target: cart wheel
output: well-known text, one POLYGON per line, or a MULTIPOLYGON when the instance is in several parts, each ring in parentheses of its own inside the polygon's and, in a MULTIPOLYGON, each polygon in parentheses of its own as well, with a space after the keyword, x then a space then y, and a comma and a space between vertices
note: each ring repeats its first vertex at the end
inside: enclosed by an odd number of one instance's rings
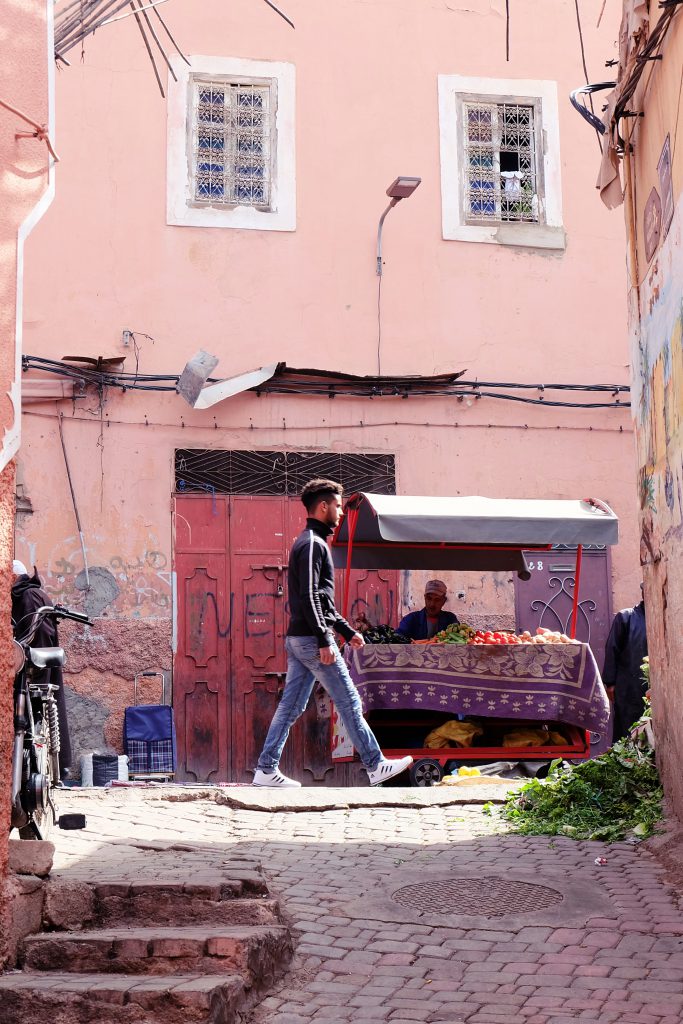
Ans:
POLYGON ((420 759, 413 764, 409 771, 409 775, 410 781, 413 786, 431 786, 440 781, 443 777, 444 772, 443 768, 437 761, 430 759, 420 759))

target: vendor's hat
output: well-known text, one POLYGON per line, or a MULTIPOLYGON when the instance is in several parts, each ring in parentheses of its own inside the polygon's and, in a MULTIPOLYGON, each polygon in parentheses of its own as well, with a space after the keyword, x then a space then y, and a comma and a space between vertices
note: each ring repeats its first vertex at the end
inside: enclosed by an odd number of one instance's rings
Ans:
POLYGON ((425 586, 425 595, 431 593, 436 594, 440 596, 445 597, 447 593, 447 586, 442 580, 429 580, 425 586))
POLYGON ((28 574, 26 566, 20 561, 15 559, 12 566, 13 575, 19 576, 28 574))

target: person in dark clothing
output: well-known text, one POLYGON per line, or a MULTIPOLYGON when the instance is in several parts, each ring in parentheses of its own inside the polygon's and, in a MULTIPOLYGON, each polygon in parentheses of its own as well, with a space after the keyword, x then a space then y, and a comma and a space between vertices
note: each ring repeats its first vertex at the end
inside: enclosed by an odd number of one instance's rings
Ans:
POLYGON ((442 580, 431 580, 426 584, 424 593, 425 607, 421 610, 407 614, 401 621, 397 631, 413 640, 426 640, 445 629, 450 625, 460 621, 452 612, 442 611, 447 599, 447 586, 442 580))
POLYGON ((644 600, 634 607, 620 610, 614 618, 606 644, 604 666, 602 676, 608 695, 613 703, 614 718, 613 725, 613 743, 626 736, 634 722, 641 717, 644 707, 644 698, 647 688, 641 669, 641 665, 648 652, 644 600))
MULTIPOLYGON (((52 606, 53 602, 43 588, 34 566, 34 576, 29 576, 26 568, 22 562, 13 560, 13 583, 11 591, 13 631, 16 638, 21 638, 30 630, 32 614, 42 606, 48 605, 52 606)), ((55 693, 60 733, 60 749, 59 758, 60 774, 62 778, 67 778, 71 771, 72 755, 62 673, 61 668, 48 668, 43 671, 44 681, 57 686, 55 693)), ((46 647, 59 646, 58 633, 55 619, 48 617, 40 624, 31 643, 32 647, 46 647)))
POLYGON ((327 540, 340 520, 342 487, 332 480, 316 479, 307 483, 302 492, 302 501, 307 511, 306 529, 300 534, 290 551, 288 577, 290 620, 285 645, 287 653, 287 676, 281 699, 270 726, 252 785, 277 788, 298 787, 300 783, 285 776, 279 770, 279 761, 291 728, 305 710, 317 678, 333 700, 350 738, 368 774, 371 785, 377 785, 407 769, 412 762, 412 756, 390 761, 384 758, 374 735, 364 720, 360 698, 333 635, 338 632, 353 648, 362 648, 364 640, 335 609, 334 569, 327 540))

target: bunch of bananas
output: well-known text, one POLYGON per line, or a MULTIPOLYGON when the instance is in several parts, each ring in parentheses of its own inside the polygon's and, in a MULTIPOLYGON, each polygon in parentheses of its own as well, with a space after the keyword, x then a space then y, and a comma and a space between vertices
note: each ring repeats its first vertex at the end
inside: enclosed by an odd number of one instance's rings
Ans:
POLYGON ((440 643, 467 644, 471 637, 473 637, 475 632, 470 626, 465 623, 453 623, 444 630, 436 634, 433 638, 434 642, 440 643))

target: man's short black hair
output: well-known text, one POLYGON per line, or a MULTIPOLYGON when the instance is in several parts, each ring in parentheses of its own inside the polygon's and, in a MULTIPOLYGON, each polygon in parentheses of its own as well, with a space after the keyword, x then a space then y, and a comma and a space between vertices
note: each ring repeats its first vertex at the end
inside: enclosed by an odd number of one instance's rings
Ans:
POLYGON ((341 499, 343 492, 343 486, 337 482, 330 479, 322 478, 316 478, 309 481, 302 490, 301 499, 308 513, 313 513, 321 501, 329 501, 335 496, 341 499))

